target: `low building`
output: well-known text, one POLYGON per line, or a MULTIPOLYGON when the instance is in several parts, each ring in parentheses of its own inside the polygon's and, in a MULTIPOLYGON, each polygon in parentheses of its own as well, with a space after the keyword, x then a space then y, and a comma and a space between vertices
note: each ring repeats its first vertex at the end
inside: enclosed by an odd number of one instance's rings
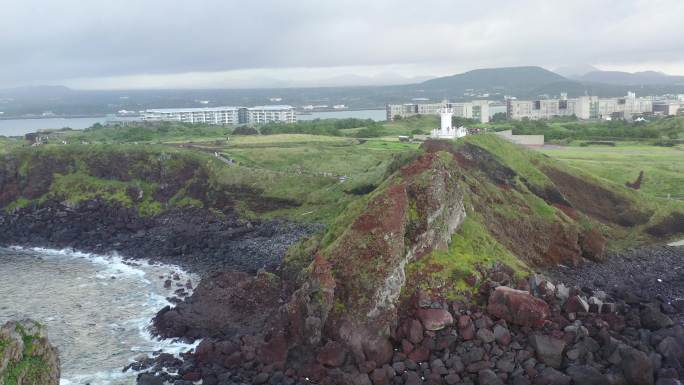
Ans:
POLYGON ((146 109, 143 115, 143 120, 147 122, 172 121, 187 123, 199 123, 221 125, 240 124, 238 107, 209 107, 205 108, 179 108, 157 109, 146 109))
POLYGON ((510 129, 505 131, 495 132, 496 135, 514 143, 528 147, 534 148, 538 148, 543 146, 545 142, 545 138, 544 135, 514 135, 510 129))
POLYGON ((489 105, 489 101, 485 100, 475 100, 471 102, 464 102, 454 103, 446 101, 439 103, 418 103, 396 104, 388 104, 386 107, 386 116, 389 121, 399 118, 405 118, 418 115, 439 115, 444 107, 452 110, 453 116, 475 120, 481 123, 488 123, 490 118, 489 105))
POLYGON ((271 105, 267 106, 259 106, 251 107, 246 109, 246 123, 253 124, 263 124, 272 122, 291 123, 297 123, 297 118, 296 111, 294 107, 287 105, 271 105))
POLYGON ((574 116, 582 120, 620 118, 630 119, 635 115, 653 112, 653 100, 649 98, 637 98, 634 92, 629 92, 627 96, 618 98, 599 98, 595 96, 586 96, 570 99, 563 93, 559 99, 521 100, 513 98, 507 99, 507 118, 514 120, 528 119, 533 120, 544 120, 559 117, 567 117, 574 116))
POLYGON ((653 107, 653 112, 657 114, 668 116, 676 116, 684 112, 684 102, 680 101, 667 100, 665 101, 660 101, 654 102, 653 107))
POLYGON ((227 106, 222 107, 188 108, 150 109, 144 111, 143 116, 143 120, 147 122, 173 121, 193 124, 198 123, 218 125, 261 124, 272 122, 276 122, 295 123, 297 120, 295 108, 291 106, 279 105, 273 105, 271 106, 259 106, 247 108, 227 106))

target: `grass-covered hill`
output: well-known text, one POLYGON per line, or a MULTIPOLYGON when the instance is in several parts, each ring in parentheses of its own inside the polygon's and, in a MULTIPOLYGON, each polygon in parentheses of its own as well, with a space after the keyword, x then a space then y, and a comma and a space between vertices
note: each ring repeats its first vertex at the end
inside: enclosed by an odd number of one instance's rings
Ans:
POLYGON ((684 206, 681 202, 653 199, 622 185, 603 180, 534 151, 522 148, 493 135, 472 135, 458 141, 428 141, 421 146, 419 156, 390 175, 373 191, 351 202, 325 231, 290 249, 285 261, 286 278, 297 277, 299 284, 282 312, 286 329, 292 330, 291 343, 300 344, 309 336, 324 333, 326 337, 342 342, 353 351, 366 352, 383 345, 401 310, 408 308, 419 292, 427 293, 428 297, 452 300, 471 296, 479 292, 493 266, 517 280, 539 267, 577 264, 584 258, 601 261, 607 250, 652 243, 684 232, 683 228, 671 225, 684 217, 684 206), (318 331, 306 329, 307 320, 320 319, 318 331), (669 230, 660 234, 656 228, 669 230))
MULTIPOLYGON (((351 249, 374 250, 374 238, 359 234, 350 237, 361 225, 366 233, 375 234, 362 223, 368 212, 386 213, 398 210, 405 212, 409 222, 421 216, 411 210, 410 195, 407 209, 387 197, 392 196, 392 186, 406 179, 402 176, 406 169, 422 167, 424 175, 433 175, 423 159, 430 154, 438 154, 449 170, 449 180, 457 185, 462 193, 465 217, 454 233, 449 236, 448 247, 439 248, 414 259, 408 258, 405 270, 407 284, 403 289, 406 295, 421 287, 449 297, 463 295, 478 279, 480 270, 501 262, 522 275, 536 267, 560 264, 572 265, 584 258, 597 260, 603 258, 606 251, 655 242, 684 230, 670 224, 681 220, 684 209, 683 202, 654 198, 572 167, 535 151, 525 149, 492 135, 474 135, 456 142, 440 141, 427 142, 421 148, 421 158, 405 166, 372 192, 349 204, 344 212, 333 221, 324 235, 291 250, 286 263, 302 269, 316 252, 333 256, 344 256, 346 262, 339 266, 372 266, 366 258, 374 258, 363 253, 363 260, 349 261, 351 249)), ((373 273, 357 271, 343 280, 347 282, 354 277, 373 277, 373 273)), ((431 226, 425 222, 408 228, 424 228, 431 226)), ((381 221, 374 224, 381 230, 386 224, 381 221)), ((449 197, 441 197, 441 201, 448 202, 449 197)))

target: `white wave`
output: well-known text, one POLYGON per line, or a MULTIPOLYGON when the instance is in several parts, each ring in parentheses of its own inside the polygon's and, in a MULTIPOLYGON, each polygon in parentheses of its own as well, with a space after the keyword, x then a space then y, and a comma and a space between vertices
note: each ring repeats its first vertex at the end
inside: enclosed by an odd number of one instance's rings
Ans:
MULTIPOLYGON (((177 357, 182 353, 196 348, 202 340, 198 340, 191 344, 171 339, 159 339, 151 334, 152 318, 159 310, 167 306, 174 306, 166 297, 157 291, 164 290, 159 283, 154 284, 146 278, 148 269, 151 274, 160 275, 178 274, 180 283, 189 279, 196 282, 199 278, 184 271, 179 266, 159 263, 153 264, 146 260, 136 260, 136 266, 126 263, 125 259, 116 253, 103 255, 81 252, 69 249, 28 248, 12 245, 11 250, 29 252, 39 254, 44 258, 57 258, 84 259, 101 268, 95 276, 99 279, 123 278, 137 280, 148 286, 149 290, 146 294, 146 299, 139 314, 141 318, 136 318, 124 321, 123 325, 109 324, 110 328, 128 327, 137 329, 143 341, 143 346, 130 346, 130 352, 136 352, 136 356, 143 354, 150 356, 155 352, 161 351, 172 354, 177 357)), ((88 382, 99 385, 120 384, 121 380, 135 378, 139 372, 132 372, 122 373, 120 367, 111 372, 102 371, 91 374, 76 375, 60 381, 60 385, 73 385, 88 382)), ((136 358, 132 355, 129 359, 131 363, 136 358)), ((192 290, 186 289, 190 295, 192 290)), ((107 285, 106 281, 100 284, 107 285)))

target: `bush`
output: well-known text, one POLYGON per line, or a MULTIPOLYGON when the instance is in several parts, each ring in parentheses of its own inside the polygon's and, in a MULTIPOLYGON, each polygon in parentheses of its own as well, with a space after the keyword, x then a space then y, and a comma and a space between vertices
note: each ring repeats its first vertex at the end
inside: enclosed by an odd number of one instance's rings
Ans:
POLYGON ((309 121, 303 121, 295 123, 270 123, 263 126, 260 129, 261 134, 265 135, 280 134, 289 134, 296 133, 300 134, 340 136, 344 135, 343 130, 365 127, 365 128, 380 127, 379 123, 369 119, 347 118, 349 119, 327 119, 325 120, 317 119, 309 121))
POLYGON ((259 131, 255 128, 248 126, 239 126, 234 129, 233 132, 234 135, 258 135, 259 131))

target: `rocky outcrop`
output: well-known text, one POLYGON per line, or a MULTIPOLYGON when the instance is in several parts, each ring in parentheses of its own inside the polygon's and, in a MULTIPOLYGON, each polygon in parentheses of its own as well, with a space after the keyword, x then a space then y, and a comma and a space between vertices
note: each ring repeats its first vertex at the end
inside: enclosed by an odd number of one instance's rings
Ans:
POLYGON ((0 328, 0 385, 58 385, 60 376, 60 364, 57 350, 48 342, 46 328, 33 320, 9 321, 0 328))
POLYGON ((287 248, 304 236, 318 230, 321 226, 293 223, 281 220, 249 221, 240 219, 235 213, 230 211, 217 215, 214 211, 202 208, 175 209, 152 216, 140 216, 136 210, 99 199, 83 201, 76 205, 67 205, 59 201, 49 200, 37 207, 28 207, 14 210, 9 213, 0 210, 0 245, 36 246, 54 248, 72 248, 87 252, 101 253, 116 252, 130 258, 142 258, 177 264, 190 271, 204 273, 229 269, 254 272, 261 268, 273 269, 279 266, 287 248))
MULTIPOLYGON (((346 360, 368 369, 368 374, 388 364, 394 355, 390 337, 397 324, 399 296, 405 283, 404 267, 407 263, 437 249, 446 249, 453 233, 465 217, 464 198, 453 158, 447 153, 429 153, 397 172, 371 195, 362 209, 346 223, 336 238, 317 251, 312 263, 305 269, 302 284, 284 299, 285 287, 278 297, 278 281, 266 286, 264 274, 253 277, 229 275, 215 276, 203 281, 192 296, 176 308, 163 310, 154 321, 157 329, 163 336, 237 338, 235 345, 241 347, 240 352, 220 357, 221 361, 229 364, 254 356, 266 366, 282 368, 286 362, 315 378, 321 368, 346 360), (333 354, 331 347, 341 348, 341 354, 333 354)), ((452 324, 453 320, 448 312, 425 310, 423 320, 426 328, 436 330, 452 324)))
POLYGON ((321 342, 318 336, 324 336, 340 342, 349 348, 357 363, 372 361, 379 366, 385 365, 391 356, 391 346, 386 342, 397 319, 397 306, 400 293, 405 282, 404 268, 408 262, 434 250, 446 248, 453 232, 464 219, 463 195, 451 156, 444 152, 426 154, 401 170, 370 198, 365 209, 328 248, 320 251, 313 266, 313 271, 325 271, 325 278, 315 273, 304 287, 294 293, 283 318, 291 341, 297 344, 306 336, 306 342, 316 344, 321 342), (299 332, 304 330, 297 325, 320 325, 323 332, 310 334, 299 332), (318 290, 324 285, 325 291, 318 290))

